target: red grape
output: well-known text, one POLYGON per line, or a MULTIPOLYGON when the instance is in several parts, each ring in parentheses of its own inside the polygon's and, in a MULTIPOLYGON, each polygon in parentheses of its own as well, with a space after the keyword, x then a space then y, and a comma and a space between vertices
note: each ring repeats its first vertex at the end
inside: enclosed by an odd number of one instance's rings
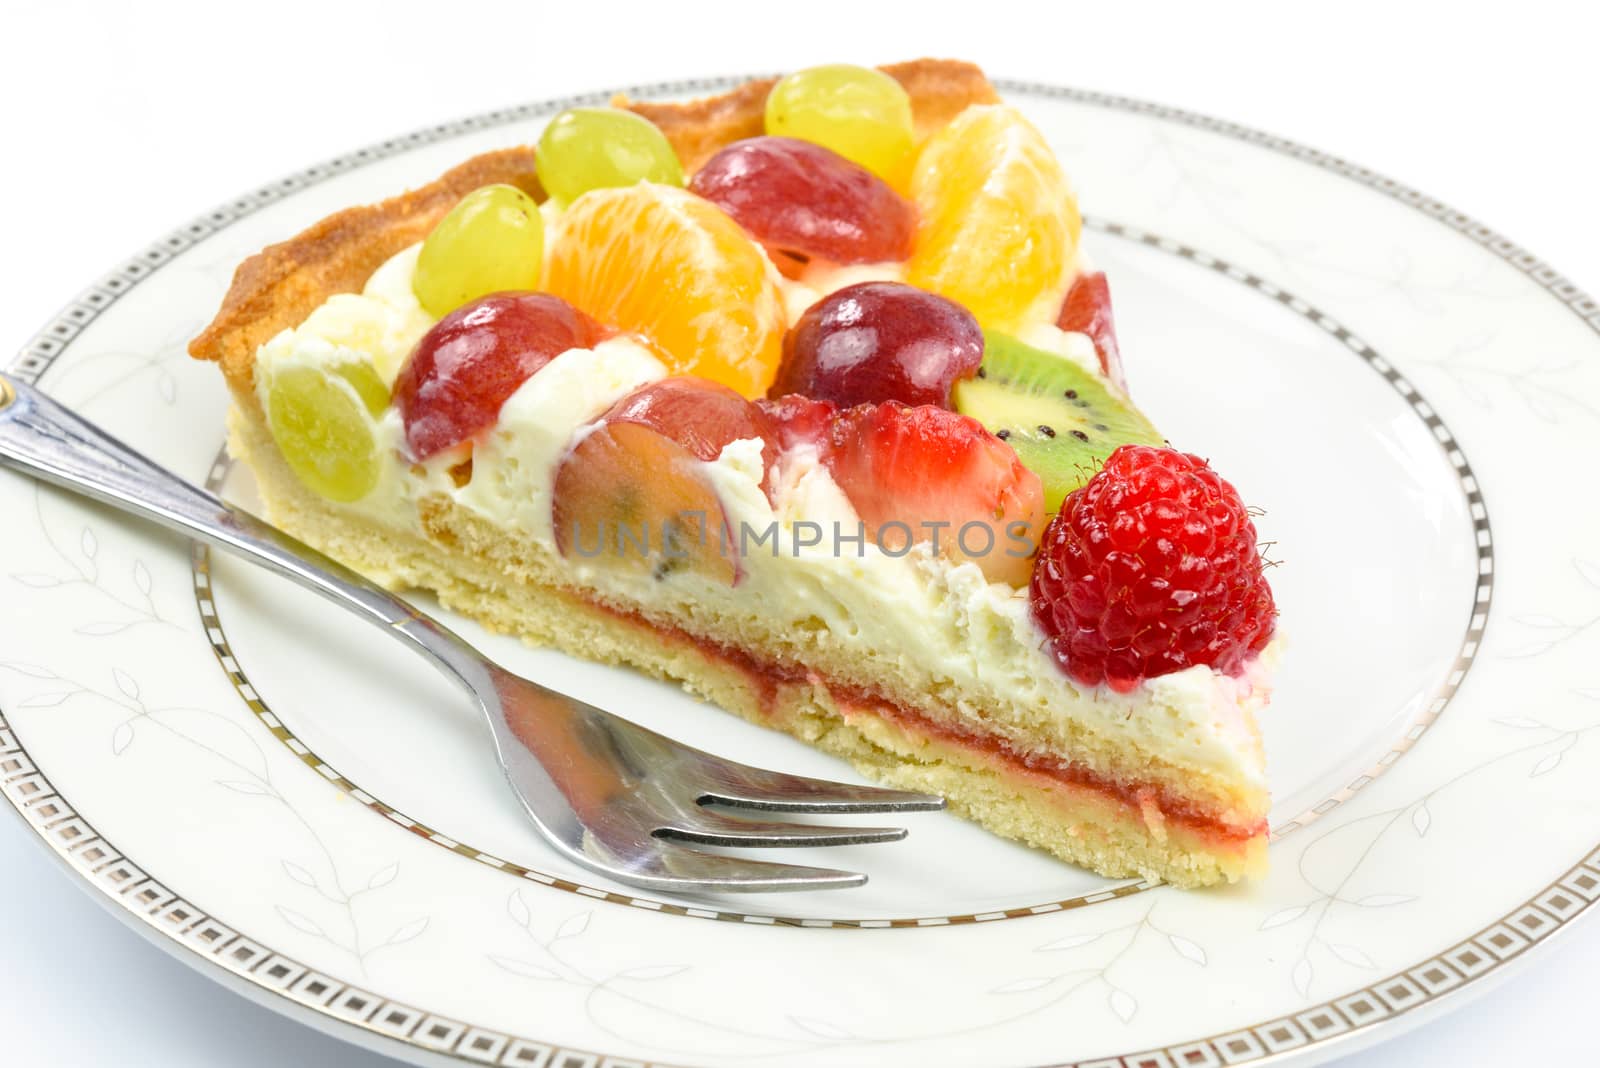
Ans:
POLYGON ((744 439, 761 439, 768 442, 772 435, 771 420, 766 413, 725 385, 692 375, 680 375, 662 379, 640 387, 614 405, 601 421, 610 424, 628 423, 646 427, 673 442, 699 461, 716 460, 727 443, 744 439))
POLYGON ((951 384, 976 372, 984 354, 984 337, 976 320, 964 307, 942 297, 899 282, 865 282, 843 288, 808 308, 784 339, 783 360, 769 396, 799 393, 845 406, 896 400, 912 406, 929 404, 949 409, 951 384))
POLYGON ((606 336, 599 324, 558 297, 543 293, 505 292, 482 297, 447 314, 420 339, 394 384, 393 398, 404 419, 407 443, 414 459, 424 459, 468 439, 494 425, 504 402, 530 377, 552 359, 570 349, 591 347, 606 336))
POLYGON ((559 464, 553 485, 552 518, 558 550, 566 555, 576 548, 580 555, 597 556, 608 546, 615 564, 648 567, 659 580, 679 568, 689 568, 731 585, 740 579, 739 546, 715 488, 698 469, 697 461, 715 460, 729 442, 759 438, 766 443, 765 469, 776 459, 769 416, 727 386, 692 376, 675 376, 642 386, 613 406, 586 434, 580 435, 559 464), (621 536, 624 530, 636 532, 630 544, 621 536))
POLYGON ((916 220, 911 205, 875 174, 818 144, 791 138, 764 136, 736 142, 716 154, 693 176, 689 189, 719 206, 772 252, 842 264, 871 263, 907 259, 916 220))

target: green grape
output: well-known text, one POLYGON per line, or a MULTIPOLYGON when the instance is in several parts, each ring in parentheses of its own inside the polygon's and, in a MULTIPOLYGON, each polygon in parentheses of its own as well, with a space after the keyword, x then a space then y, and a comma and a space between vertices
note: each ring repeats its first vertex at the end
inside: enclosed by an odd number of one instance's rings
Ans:
POLYGON ((664 135, 653 123, 639 115, 617 108, 572 108, 556 116, 545 129, 538 142, 537 171, 542 186, 558 204, 567 204, 591 189, 630 186, 641 181, 680 187, 686 184, 681 163, 664 135))
POLYGON ((381 415, 389 406, 391 399, 390 391, 369 358, 341 363, 330 368, 352 387, 371 415, 375 418, 381 415))
POLYGON ((903 188, 910 168, 914 137, 910 99, 903 87, 886 73, 868 68, 841 64, 815 67, 793 73, 778 81, 767 97, 764 128, 768 135, 793 137, 817 143, 861 165, 898 188, 903 188))
POLYGON ((368 365, 352 363, 372 376, 365 387, 358 383, 364 376, 358 370, 352 375, 343 367, 333 369, 333 374, 316 367, 294 366, 273 372, 268 382, 267 405, 268 426, 283 456, 302 483, 321 496, 337 502, 353 502, 367 495, 378 484, 381 458, 370 413, 371 397, 362 395, 375 385, 382 391, 386 404, 387 392, 368 365))
POLYGON ((542 217, 534 200, 511 184, 486 185, 466 195, 434 228, 422 245, 413 280, 413 289, 424 309, 433 317, 441 317, 471 301, 496 291, 536 289, 541 274, 544 238, 542 217))

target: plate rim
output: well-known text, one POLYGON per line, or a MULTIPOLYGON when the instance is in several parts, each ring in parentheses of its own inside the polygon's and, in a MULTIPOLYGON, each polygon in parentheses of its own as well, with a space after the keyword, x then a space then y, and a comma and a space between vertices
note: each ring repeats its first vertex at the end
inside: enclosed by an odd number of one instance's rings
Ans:
MULTIPOLYGON (((497 1060, 521 1042, 549 1050, 549 1057, 603 1058, 604 1054, 528 1040, 439 1018, 364 991, 376 1006, 359 1019, 337 1013, 330 1005, 357 987, 326 976, 338 988, 330 995, 302 990, 318 973, 221 924, 172 894, 152 906, 127 893, 138 886, 160 886, 83 820, 34 765, 0 709, 0 764, 8 807, 92 898, 170 954, 259 1003, 357 1044, 435 1063, 483 1062, 465 1049, 465 1037, 478 1032, 501 1039, 497 1060), (403 1033, 385 1030, 372 1022, 389 1006, 409 1012, 403 1033), (219 952, 244 942, 255 948, 247 966, 225 962, 219 952), (452 1024, 453 1032, 444 1045, 421 1038, 429 1020, 452 1024), (42 784, 43 794, 22 796, 14 787, 22 780, 42 784), (49 797, 58 806, 52 816, 38 818, 38 803, 49 797), (95 843, 105 846, 98 859, 85 859, 95 843), (266 966, 271 959, 289 967, 279 974, 266 966), (205 937, 208 926, 227 934, 205 937)), ((1212 1063, 1265 1065, 1349 1050, 1374 1042, 1385 1026, 1404 1021, 1413 1026, 1423 1018, 1461 1005, 1527 960, 1535 950, 1568 931, 1600 902, 1579 894, 1580 906, 1563 917, 1539 910, 1550 931, 1509 951, 1484 944, 1580 874, 1600 879, 1600 849, 1598 845, 1517 906, 1437 955, 1287 1017, 1165 1047, 1164 1054, 1203 1049, 1212 1063), (1434 992, 1409 978, 1469 942, 1488 952, 1488 966, 1434 992), (1267 1030, 1321 1012, 1333 1012, 1345 1027, 1314 1037, 1297 1024, 1303 1042, 1273 1051, 1267 1030), (1364 996, 1384 1010, 1365 1022, 1348 1021, 1339 1006, 1364 996), (1385 997, 1382 988, 1409 991, 1403 996, 1385 997), (1246 1049, 1223 1044, 1247 1039, 1246 1049)), ((6 371, 31 382, 54 362, 78 330, 174 256, 255 211, 329 178, 419 147, 578 106, 605 104, 618 92, 638 97, 698 94, 727 89, 755 76, 724 75, 680 79, 525 103, 411 131, 304 168, 212 209, 137 253, 62 308, 7 366, 6 371)), ((1064 100, 1187 126, 1285 155, 1360 184, 1414 209, 1464 236, 1526 276, 1600 336, 1600 303, 1531 252, 1457 209, 1373 170, 1283 137, 1237 123, 1139 98, 1024 80, 997 78, 992 83, 1004 93, 1064 100)))

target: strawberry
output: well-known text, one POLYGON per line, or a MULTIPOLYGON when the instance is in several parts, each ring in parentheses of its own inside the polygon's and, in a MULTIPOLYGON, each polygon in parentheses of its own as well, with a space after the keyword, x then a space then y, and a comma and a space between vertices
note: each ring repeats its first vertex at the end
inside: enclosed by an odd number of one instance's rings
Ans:
POLYGON ((1118 346, 1107 279, 1103 271, 1077 275, 1069 289, 1058 317, 1057 325, 1060 330, 1086 334, 1094 343, 1102 371, 1123 393, 1127 393, 1127 385, 1118 346))
POLYGON ((1134 689, 1141 680, 1203 664, 1225 674, 1240 674, 1249 656, 1268 644, 1277 614, 1259 554, 1255 527, 1237 491, 1199 458, 1168 448, 1126 445, 1115 450, 1091 481, 1069 494, 1045 534, 1029 590, 1032 612, 1061 668, 1084 685, 1106 684, 1120 693, 1134 689))
POLYGON ((931 405, 911 407, 895 402, 860 405, 837 414, 831 421, 823 446, 823 461, 865 524, 869 539, 894 554, 913 541, 930 541, 953 558, 974 560, 989 578, 1019 586, 1027 580, 1038 533, 1043 524, 1043 492, 1039 477, 1022 465, 1015 452, 971 418, 931 405))

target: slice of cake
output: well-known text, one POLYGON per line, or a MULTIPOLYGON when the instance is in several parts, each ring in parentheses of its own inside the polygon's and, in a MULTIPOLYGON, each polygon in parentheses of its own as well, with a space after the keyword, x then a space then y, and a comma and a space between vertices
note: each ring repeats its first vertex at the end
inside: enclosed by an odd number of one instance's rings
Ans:
POLYGON ((433 590, 445 606, 532 642, 663 676, 745 718, 787 731, 890 785, 942 793, 952 809, 999 833, 1109 876, 1149 876, 1192 887, 1252 875, 1265 867, 1268 793, 1255 715, 1268 701, 1276 620, 1251 521, 1236 491, 1198 458, 1172 449, 1128 398, 1104 279, 1083 257, 1076 199, 1044 138, 968 64, 926 60, 887 68, 821 67, 696 102, 572 110, 553 119, 537 146, 488 153, 399 198, 342 212, 246 261, 193 355, 220 363, 233 396, 230 449, 254 471, 271 520, 313 545, 394 586, 433 590))

